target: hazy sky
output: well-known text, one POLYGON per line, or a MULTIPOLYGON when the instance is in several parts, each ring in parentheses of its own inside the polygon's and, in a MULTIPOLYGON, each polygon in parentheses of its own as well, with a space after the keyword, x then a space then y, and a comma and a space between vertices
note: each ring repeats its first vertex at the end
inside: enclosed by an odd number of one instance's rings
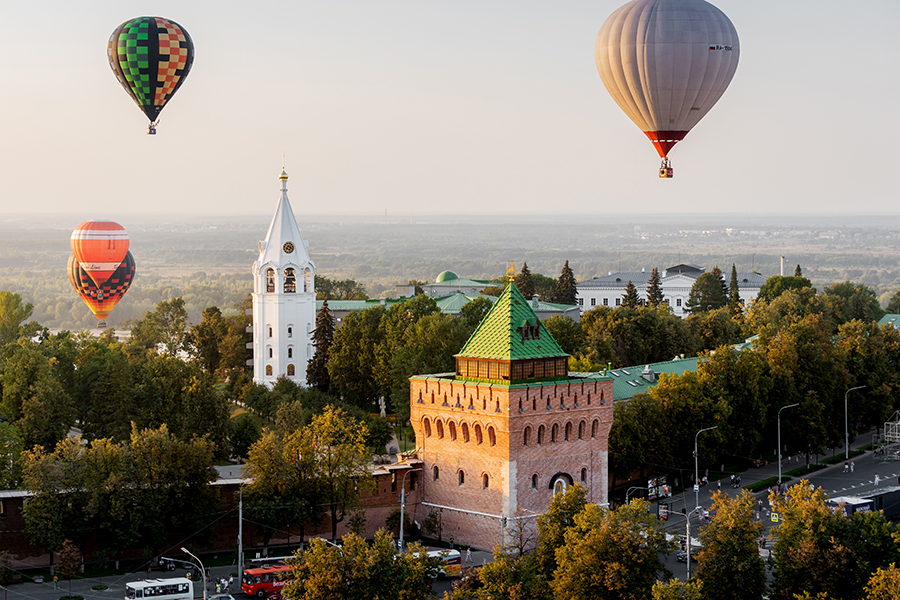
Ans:
POLYGON ((291 201, 302 224, 302 213, 390 214, 562 214, 724 212, 897 213, 899 167, 894 145, 900 136, 900 55, 896 43, 900 12, 898 0, 716 0, 740 32, 741 56, 737 74, 721 101, 670 155, 676 171, 674 180, 657 179, 658 156, 648 140, 612 101, 598 77, 593 56, 596 32, 621 0, 467 1, 377 0, 209 1, 47 0, 40 2, 4 2, 0 71, 0 196, 1 213, 64 212, 88 219, 122 215, 271 214, 278 197, 281 152, 285 152, 291 201), (108 36, 119 23, 140 15, 165 16, 183 25, 195 40, 196 57, 189 77, 163 112, 158 136, 145 136, 146 119, 117 82, 105 58, 108 36))

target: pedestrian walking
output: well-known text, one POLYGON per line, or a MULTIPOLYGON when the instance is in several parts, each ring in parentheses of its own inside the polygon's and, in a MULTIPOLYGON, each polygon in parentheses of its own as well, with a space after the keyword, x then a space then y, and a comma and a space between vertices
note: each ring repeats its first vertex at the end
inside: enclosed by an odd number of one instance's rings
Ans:
POLYGON ((849 471, 849 462, 847 461, 845 461, 844 466, 843 473, 848 473, 849 471))
POLYGON ((230 575, 228 579, 228 592, 230 593, 232 590, 233 583, 234 577, 230 575))
POLYGON ((852 461, 850 463, 850 470, 852 474, 855 470, 855 463, 856 462, 852 461))
POLYGON ((471 549, 467 547, 466 554, 465 563, 468 564, 472 562, 472 556, 471 549))
POLYGON ((721 480, 718 480, 717 483, 717 488, 720 492, 721 488, 721 480))
POLYGON ((879 476, 876 472, 874 476, 874 487, 878 487, 880 480, 879 476))

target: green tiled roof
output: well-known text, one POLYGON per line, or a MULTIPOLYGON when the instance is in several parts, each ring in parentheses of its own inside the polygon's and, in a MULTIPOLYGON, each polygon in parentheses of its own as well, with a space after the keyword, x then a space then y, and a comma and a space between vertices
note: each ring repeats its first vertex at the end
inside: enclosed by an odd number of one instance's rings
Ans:
POLYGON ((514 360, 560 357, 568 356, 560 347, 534 313, 530 303, 521 293, 513 283, 508 285, 457 356, 464 358, 480 358, 514 360), (523 339, 519 329, 527 323, 531 326, 538 325, 539 329, 538 339, 523 339))

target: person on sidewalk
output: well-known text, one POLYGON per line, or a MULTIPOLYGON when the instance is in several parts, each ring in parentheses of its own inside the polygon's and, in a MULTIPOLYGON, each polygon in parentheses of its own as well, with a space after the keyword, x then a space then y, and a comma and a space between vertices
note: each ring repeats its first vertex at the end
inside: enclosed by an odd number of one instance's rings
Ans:
POLYGON ((849 471, 849 462, 847 461, 845 461, 844 466, 843 473, 848 473, 849 471))
POLYGON ((874 487, 878 487, 879 485, 880 479, 878 474, 876 473, 875 472, 874 479, 874 487))
POLYGON ((472 563, 472 556, 471 549, 467 548, 466 552, 465 563, 468 564, 472 563))
POLYGON ((852 474, 855 470, 855 463, 856 462, 852 461, 850 463, 850 471, 852 474))

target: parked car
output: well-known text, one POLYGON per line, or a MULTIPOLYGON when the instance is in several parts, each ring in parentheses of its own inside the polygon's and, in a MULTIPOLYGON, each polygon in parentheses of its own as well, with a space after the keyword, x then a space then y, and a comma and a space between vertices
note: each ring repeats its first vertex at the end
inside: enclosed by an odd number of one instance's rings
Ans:
MULTIPOLYGON (((680 562, 687 563, 687 552, 683 550, 676 551, 676 559, 680 562)), ((691 553, 691 562, 697 562, 697 551, 691 553)))

